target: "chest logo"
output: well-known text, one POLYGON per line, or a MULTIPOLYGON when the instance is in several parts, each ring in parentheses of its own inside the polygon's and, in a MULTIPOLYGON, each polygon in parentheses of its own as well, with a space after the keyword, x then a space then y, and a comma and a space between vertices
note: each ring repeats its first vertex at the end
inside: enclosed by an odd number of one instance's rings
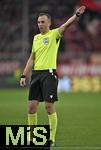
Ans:
POLYGON ((49 38, 47 37, 43 39, 43 43, 46 45, 49 44, 49 38))

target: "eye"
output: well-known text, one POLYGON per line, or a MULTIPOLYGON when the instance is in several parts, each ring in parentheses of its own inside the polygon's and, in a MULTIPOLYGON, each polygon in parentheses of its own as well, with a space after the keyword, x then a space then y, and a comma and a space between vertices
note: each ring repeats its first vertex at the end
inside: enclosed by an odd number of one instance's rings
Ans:
POLYGON ((40 23, 44 23, 46 21, 38 21, 37 23, 39 24, 40 23))
POLYGON ((44 23, 46 21, 41 21, 41 23, 44 23))

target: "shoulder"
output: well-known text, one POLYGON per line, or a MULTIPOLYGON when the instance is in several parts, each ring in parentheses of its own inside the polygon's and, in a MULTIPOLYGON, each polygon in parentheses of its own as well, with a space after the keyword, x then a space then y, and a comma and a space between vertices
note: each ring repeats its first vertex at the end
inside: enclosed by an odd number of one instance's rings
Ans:
POLYGON ((56 36, 61 37, 60 33, 59 32, 59 28, 54 28, 56 29, 52 29, 52 31, 56 36))
POLYGON ((40 36, 42 34, 39 33, 37 34, 35 34, 34 37, 40 36))
POLYGON ((59 31, 58 30, 58 28, 55 28, 50 30, 53 32, 59 31))
POLYGON ((33 40, 35 41, 37 39, 42 35, 40 33, 35 35, 34 36, 33 40))

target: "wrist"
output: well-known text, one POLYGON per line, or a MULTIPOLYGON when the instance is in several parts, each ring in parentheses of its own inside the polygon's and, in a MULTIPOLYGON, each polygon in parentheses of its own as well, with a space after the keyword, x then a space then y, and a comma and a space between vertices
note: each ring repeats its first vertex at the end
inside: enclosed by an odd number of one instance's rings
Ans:
POLYGON ((23 74, 19 77, 21 78, 25 78, 27 77, 23 74))
POLYGON ((78 18, 82 15, 78 12, 76 12, 75 16, 76 14, 76 18, 77 16, 78 18))

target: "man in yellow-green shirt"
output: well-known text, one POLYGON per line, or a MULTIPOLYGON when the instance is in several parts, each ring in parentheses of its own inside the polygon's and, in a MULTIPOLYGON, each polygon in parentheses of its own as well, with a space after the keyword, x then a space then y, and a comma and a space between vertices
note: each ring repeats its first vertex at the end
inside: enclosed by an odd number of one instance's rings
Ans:
POLYGON ((63 24, 58 28, 51 30, 50 31, 51 21, 51 17, 48 13, 43 13, 39 14, 38 19, 37 21, 40 32, 40 34, 35 35, 33 40, 32 51, 32 52, 28 60, 22 75, 21 77, 20 84, 22 87, 26 85, 26 79, 29 75, 32 69, 32 73, 31 80, 29 90, 29 95, 28 114, 28 124, 31 125, 37 125, 37 111, 39 103, 40 102, 44 101, 45 103, 45 108, 47 113, 48 113, 50 129, 50 142, 51 146, 53 146, 55 142, 55 138, 57 125, 57 115, 55 107, 55 101, 57 101, 57 94, 58 78, 56 73, 57 55, 58 49, 60 42, 61 38, 68 27, 83 14, 85 10, 85 6, 81 6, 83 7, 78 8, 75 13, 71 18, 67 20, 67 22, 63 24))

